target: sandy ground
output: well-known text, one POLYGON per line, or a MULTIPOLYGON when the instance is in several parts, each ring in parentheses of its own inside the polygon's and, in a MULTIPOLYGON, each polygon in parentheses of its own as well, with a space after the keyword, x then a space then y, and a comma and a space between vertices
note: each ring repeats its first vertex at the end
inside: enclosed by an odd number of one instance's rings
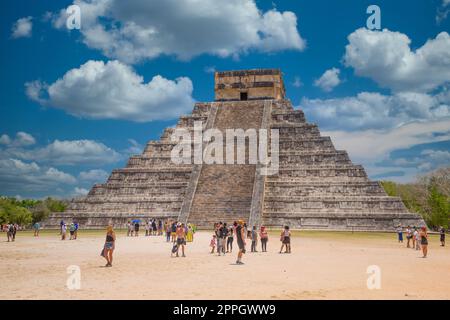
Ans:
POLYGON ((16 242, 7 244, 5 234, 1 232, 0 253, 0 299, 450 299, 450 247, 440 247, 436 235, 431 238, 428 258, 422 259, 420 253, 397 243, 395 234, 300 232, 292 240, 293 254, 279 254, 279 237, 275 234, 271 235, 267 253, 247 253, 244 258, 245 265, 235 265, 236 253, 218 257, 209 253, 210 232, 197 232, 194 243, 188 244, 186 258, 170 258, 171 245, 165 242, 162 237, 128 237, 118 234, 113 268, 104 268, 105 261, 99 255, 104 239, 103 232, 82 232, 77 241, 60 241, 56 232, 48 232, 35 239, 30 233, 19 233, 16 242), (68 276, 66 268, 70 265, 79 265, 81 272, 81 290, 69 290, 66 285, 68 276), (381 289, 369 290, 367 286, 367 268, 370 264, 381 267, 381 289))

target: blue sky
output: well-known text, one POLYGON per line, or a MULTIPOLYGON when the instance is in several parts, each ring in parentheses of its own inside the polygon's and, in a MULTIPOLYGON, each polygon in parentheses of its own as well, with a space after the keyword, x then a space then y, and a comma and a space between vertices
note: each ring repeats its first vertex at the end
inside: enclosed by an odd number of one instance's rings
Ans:
POLYGON ((309 122, 317 122, 324 135, 330 135, 338 148, 348 150, 354 163, 362 163, 372 178, 411 182, 416 176, 449 164, 450 160, 450 7, 450 0, 384 1, 261 1, 243 0, 221 1, 157 1, 75 0, 81 9, 81 29, 68 30, 65 24, 68 17, 64 10, 74 1, 16 1, 1 1, 0 100, 0 194, 25 197, 59 196, 68 197, 84 194, 93 183, 105 181, 111 169, 123 166, 130 154, 139 153, 147 141, 158 139, 164 128, 175 124, 179 115, 189 113, 194 101, 213 101, 213 71, 254 68, 279 68, 283 71, 287 95, 295 107, 303 109, 309 122), (366 30, 367 6, 377 4, 381 10, 381 30, 366 30))

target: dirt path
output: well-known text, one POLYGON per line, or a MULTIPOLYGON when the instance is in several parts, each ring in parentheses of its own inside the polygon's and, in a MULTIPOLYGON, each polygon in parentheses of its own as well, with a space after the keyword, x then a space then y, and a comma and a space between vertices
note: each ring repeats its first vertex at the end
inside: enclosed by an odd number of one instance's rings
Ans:
POLYGON ((269 239, 269 253, 249 253, 244 256, 244 266, 234 265, 236 254, 218 257, 209 253, 210 233, 200 232, 195 235, 195 241, 187 246, 187 258, 170 258, 171 245, 165 242, 162 237, 148 237, 128 238, 122 235, 118 236, 113 268, 103 268, 105 262, 99 255, 105 237, 100 233, 81 235, 77 241, 60 241, 56 234, 45 234, 37 239, 28 234, 19 234, 16 243, 7 243, 3 232, 0 244, 0 299, 424 299, 450 299, 450 249, 440 247, 437 237, 431 238, 428 259, 419 258, 420 253, 395 242, 395 234, 346 234, 302 233, 292 240, 293 254, 278 254, 279 246, 278 236, 274 235, 269 239), (66 268, 70 265, 79 265, 81 272, 81 290, 70 290, 65 286, 68 276, 66 268), (366 283, 369 276, 366 272, 369 265, 378 265, 381 269, 381 290, 369 290, 366 283))

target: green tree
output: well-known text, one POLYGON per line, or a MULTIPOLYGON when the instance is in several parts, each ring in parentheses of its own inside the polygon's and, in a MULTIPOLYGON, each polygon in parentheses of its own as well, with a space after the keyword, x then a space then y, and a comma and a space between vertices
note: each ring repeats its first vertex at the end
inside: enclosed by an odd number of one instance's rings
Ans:
POLYGON ((444 194, 439 191, 437 186, 432 182, 429 188, 428 204, 430 209, 429 216, 429 225, 432 227, 447 226, 449 221, 449 212, 450 208, 449 204, 449 200, 444 194))

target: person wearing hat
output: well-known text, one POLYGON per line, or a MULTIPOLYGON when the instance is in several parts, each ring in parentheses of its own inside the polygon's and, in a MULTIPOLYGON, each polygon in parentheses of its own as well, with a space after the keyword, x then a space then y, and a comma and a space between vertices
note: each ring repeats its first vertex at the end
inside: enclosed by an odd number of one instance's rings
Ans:
POLYGON ((241 265, 243 264, 242 259, 243 253, 244 255, 246 251, 245 249, 246 241, 245 243, 246 236, 246 232, 244 226, 244 221, 239 219, 238 224, 236 230, 236 236, 237 242, 239 249, 238 255, 236 263, 237 265, 241 265))

